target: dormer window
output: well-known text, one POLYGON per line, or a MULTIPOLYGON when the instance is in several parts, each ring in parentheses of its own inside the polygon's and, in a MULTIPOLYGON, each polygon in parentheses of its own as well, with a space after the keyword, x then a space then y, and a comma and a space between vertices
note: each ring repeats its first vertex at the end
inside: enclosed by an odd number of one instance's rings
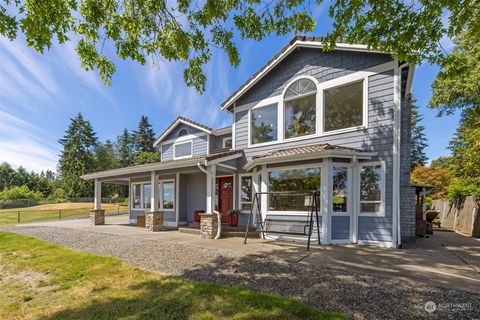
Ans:
POLYGON ((295 81, 286 89, 284 97, 284 133, 285 139, 302 136, 313 134, 316 132, 316 97, 317 89, 315 84, 311 79, 302 78, 295 81))
POLYGON ((179 137, 186 136, 188 133, 186 129, 182 129, 178 134, 179 137))

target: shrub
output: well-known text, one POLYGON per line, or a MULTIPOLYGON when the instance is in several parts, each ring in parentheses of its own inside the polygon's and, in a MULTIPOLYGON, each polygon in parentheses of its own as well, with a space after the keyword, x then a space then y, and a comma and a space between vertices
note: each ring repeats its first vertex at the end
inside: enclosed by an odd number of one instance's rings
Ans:
POLYGON ((20 186, 22 187, 17 186, 9 188, 7 188, 0 192, 0 200, 7 200, 26 199, 39 200, 43 197, 42 193, 38 191, 31 191, 27 185, 20 186))
POLYGON ((54 191, 48 198, 48 200, 53 200, 56 202, 67 202, 67 195, 66 191, 62 188, 58 188, 54 190, 54 191))

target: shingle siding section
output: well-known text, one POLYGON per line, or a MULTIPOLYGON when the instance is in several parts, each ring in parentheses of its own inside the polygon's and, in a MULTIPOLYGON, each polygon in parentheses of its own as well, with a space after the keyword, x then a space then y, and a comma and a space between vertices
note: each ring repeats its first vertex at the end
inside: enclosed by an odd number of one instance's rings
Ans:
POLYGON ((315 77, 320 82, 327 81, 378 65, 392 60, 388 55, 362 52, 357 52, 337 50, 332 52, 323 52, 322 50, 311 48, 298 48, 275 67, 249 90, 237 101, 237 105, 242 105, 281 94, 286 84, 298 76, 303 75, 307 75, 315 77))

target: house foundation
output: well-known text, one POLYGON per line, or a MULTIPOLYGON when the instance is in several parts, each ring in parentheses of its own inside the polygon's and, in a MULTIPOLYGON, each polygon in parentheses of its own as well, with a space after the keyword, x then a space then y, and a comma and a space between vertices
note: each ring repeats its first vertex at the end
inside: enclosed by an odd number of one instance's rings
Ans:
POLYGON ((210 239, 214 239, 216 235, 218 226, 218 222, 217 215, 212 213, 203 213, 199 215, 201 216, 200 227, 201 237, 203 238, 210 239))

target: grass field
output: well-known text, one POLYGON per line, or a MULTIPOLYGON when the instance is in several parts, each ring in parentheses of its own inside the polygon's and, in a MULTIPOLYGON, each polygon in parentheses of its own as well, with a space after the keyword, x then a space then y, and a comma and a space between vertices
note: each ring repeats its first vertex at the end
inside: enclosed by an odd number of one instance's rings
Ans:
POLYGON ((346 319, 341 315, 323 312, 292 299, 284 298, 277 295, 257 293, 246 289, 192 281, 144 271, 111 258, 66 248, 29 237, 8 233, 0 233, 0 319, 170 319, 346 319))
MULTIPOLYGON (((93 207, 93 203, 58 203, 56 204, 49 204, 33 206, 32 207, 8 209, 0 209, 0 225, 14 224, 18 222, 18 212, 20 212, 20 223, 24 223, 36 221, 55 219, 59 219, 59 216, 67 217, 87 215, 93 207)), ((104 209, 108 212, 116 212, 119 210, 127 210, 128 207, 124 205, 110 204, 102 204, 102 209, 104 209)))

